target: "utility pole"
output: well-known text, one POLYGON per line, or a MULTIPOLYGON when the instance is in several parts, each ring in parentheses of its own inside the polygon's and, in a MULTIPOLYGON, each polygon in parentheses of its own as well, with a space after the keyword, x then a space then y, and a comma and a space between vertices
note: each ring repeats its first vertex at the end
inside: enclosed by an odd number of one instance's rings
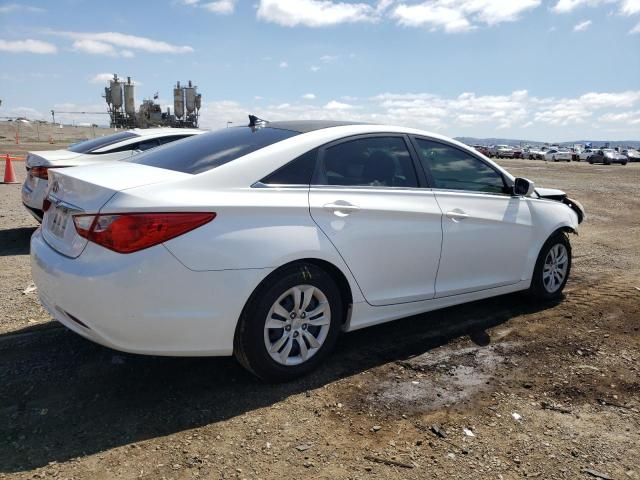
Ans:
POLYGON ((55 127, 55 114, 54 110, 51 110, 52 119, 52 123, 55 127))

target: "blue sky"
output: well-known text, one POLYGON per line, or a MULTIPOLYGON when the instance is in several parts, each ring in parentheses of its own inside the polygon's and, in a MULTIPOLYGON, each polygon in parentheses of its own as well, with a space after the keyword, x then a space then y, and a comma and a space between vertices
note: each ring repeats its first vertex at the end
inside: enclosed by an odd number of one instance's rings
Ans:
MULTIPOLYGON (((138 84, 137 103, 159 91, 162 104, 170 105, 171 88, 176 80, 194 80, 203 96, 202 126, 218 128, 230 121, 244 124, 247 112, 269 119, 300 118, 346 118, 419 127, 450 135, 493 136, 559 141, 587 138, 619 140, 640 138, 640 0, 244 0, 164 0, 144 1, 34 0, 27 3, 0 2, 0 116, 23 115, 32 118, 50 118, 49 109, 102 111, 107 108, 100 96, 108 74, 130 75, 138 84)), ((107 116, 88 117, 59 114, 56 120, 104 123, 107 116)))

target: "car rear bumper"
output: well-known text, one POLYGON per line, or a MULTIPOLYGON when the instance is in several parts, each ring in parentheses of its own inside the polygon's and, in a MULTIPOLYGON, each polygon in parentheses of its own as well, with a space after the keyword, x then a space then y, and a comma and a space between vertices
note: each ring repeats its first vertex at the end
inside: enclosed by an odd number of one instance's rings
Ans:
POLYGON ((41 222, 43 214, 42 209, 48 185, 46 180, 39 179, 31 180, 27 179, 22 187, 21 194, 23 204, 38 221, 41 222))
POLYGON ((64 256, 49 247, 38 228, 31 239, 31 257, 32 273, 41 302, 54 318, 73 331, 95 342, 114 349, 134 353, 177 356, 215 356, 232 354, 235 327, 245 302, 255 288, 272 269, 253 269, 197 272, 187 269, 161 245, 128 255, 117 254, 92 243, 88 244, 82 255, 74 260, 64 256))

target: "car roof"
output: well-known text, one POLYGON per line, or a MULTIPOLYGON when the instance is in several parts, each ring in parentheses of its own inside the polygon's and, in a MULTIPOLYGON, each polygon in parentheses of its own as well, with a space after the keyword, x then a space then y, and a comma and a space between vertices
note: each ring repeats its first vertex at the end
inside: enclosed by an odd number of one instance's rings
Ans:
POLYGON ((307 133, 318 130, 335 127, 358 125, 369 125, 365 122, 347 121, 319 120, 295 120, 291 121, 278 121, 268 122, 264 125, 265 127, 281 129, 293 131, 300 133, 307 133))

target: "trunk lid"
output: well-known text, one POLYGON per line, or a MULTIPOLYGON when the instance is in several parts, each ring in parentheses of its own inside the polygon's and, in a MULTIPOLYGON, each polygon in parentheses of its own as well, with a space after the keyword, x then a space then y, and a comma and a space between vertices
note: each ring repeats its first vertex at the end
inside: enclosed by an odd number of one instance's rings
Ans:
POLYGON ((28 152, 26 160, 26 167, 43 166, 50 166, 82 156, 82 154, 65 150, 52 150, 50 151, 42 151, 28 152))
POLYGON ((88 241, 77 234, 73 221, 73 216, 79 214, 97 214, 100 210, 116 193, 127 189, 191 177, 192 175, 143 165, 117 162, 97 165, 51 170, 49 174, 49 187, 47 198, 51 203, 44 216, 42 224, 43 237, 51 247, 66 256, 75 258, 80 255, 88 241))

